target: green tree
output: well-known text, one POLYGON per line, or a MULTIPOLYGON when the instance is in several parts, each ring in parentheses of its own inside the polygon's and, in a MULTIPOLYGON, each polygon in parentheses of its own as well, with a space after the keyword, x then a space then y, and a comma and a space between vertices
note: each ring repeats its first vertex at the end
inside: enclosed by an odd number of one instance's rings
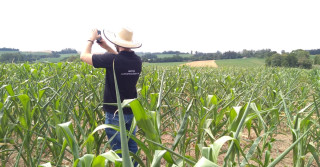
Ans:
POLYGON ((271 57, 271 66, 277 67, 281 67, 282 61, 282 56, 280 54, 276 53, 277 54, 273 54, 271 57))
POLYGON ((319 65, 320 65, 320 55, 316 55, 314 59, 314 64, 319 65))
POLYGON ((271 57, 267 57, 265 61, 266 66, 271 66, 271 57))
POLYGON ((281 66, 284 67, 290 67, 288 60, 288 55, 284 53, 281 55, 281 66))
POLYGON ((288 54, 287 58, 288 66, 291 67, 297 67, 298 65, 298 61, 297 57, 293 54, 288 54))
POLYGON ((297 60, 298 60, 297 65, 302 68, 306 68, 308 69, 312 68, 312 64, 313 64, 312 60, 310 58, 310 53, 307 51, 301 50, 303 49, 297 49, 299 50, 295 50, 290 53, 291 54, 295 56, 296 56, 297 60))

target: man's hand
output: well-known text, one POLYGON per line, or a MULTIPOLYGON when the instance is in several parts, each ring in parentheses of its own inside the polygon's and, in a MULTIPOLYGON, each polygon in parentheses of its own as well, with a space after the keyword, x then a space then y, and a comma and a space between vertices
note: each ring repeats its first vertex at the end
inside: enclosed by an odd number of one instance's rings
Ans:
POLYGON ((94 41, 100 37, 102 35, 98 35, 97 30, 98 29, 93 29, 91 34, 91 38, 90 36, 89 40, 94 41))
POLYGON ((88 42, 86 47, 84 51, 81 53, 80 58, 82 61, 91 65, 93 65, 92 60, 92 56, 91 52, 92 46, 94 42, 99 36, 97 32, 97 29, 93 29, 91 33, 91 35, 88 40, 89 41, 91 42, 88 42))
POLYGON ((106 42, 103 38, 101 38, 100 43, 98 43, 100 47, 105 48, 108 46, 106 42))
MULTIPOLYGON (((100 43, 97 44, 101 45, 99 46, 103 48, 108 52, 114 54, 118 54, 118 52, 117 52, 108 45, 106 41, 102 38, 101 37, 100 43)), ((98 36, 99 38, 99 35, 98 36)))

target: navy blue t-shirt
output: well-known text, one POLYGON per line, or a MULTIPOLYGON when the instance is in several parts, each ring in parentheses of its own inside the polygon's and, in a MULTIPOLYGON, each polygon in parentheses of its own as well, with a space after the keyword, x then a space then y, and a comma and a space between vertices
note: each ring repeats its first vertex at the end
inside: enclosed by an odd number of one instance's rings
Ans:
MULTIPOLYGON (((92 58, 93 66, 96 68, 106 68, 105 82, 104 97, 104 103, 117 103, 116 96, 113 71, 113 62, 114 60, 114 65, 120 96, 121 102, 125 99, 129 99, 136 98, 137 94, 136 85, 140 75, 142 67, 142 62, 140 57, 136 55, 133 51, 121 51, 118 55, 109 53, 99 54, 93 54, 92 58)), ((105 104, 103 106, 104 111, 114 113, 118 107, 105 104)), ((126 115, 132 113, 131 108, 125 107, 123 110, 126 115)))

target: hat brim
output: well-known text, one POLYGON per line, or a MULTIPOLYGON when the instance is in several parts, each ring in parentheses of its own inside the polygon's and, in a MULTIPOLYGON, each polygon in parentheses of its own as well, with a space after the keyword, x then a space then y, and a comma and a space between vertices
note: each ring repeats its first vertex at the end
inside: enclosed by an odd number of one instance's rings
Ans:
POLYGON ((112 43, 119 46, 126 48, 134 49, 135 48, 139 48, 143 45, 141 43, 134 41, 129 42, 121 39, 119 38, 118 38, 116 34, 112 32, 103 30, 103 33, 106 39, 112 43))

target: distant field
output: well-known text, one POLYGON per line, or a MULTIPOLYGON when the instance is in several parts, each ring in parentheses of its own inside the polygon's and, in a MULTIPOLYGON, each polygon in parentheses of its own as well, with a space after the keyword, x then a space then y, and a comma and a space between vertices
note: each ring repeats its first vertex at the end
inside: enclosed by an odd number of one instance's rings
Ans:
MULTIPOLYGON (((158 53, 157 58, 161 58, 172 57, 177 54, 159 54, 158 53)), ((179 54, 180 57, 190 57, 193 55, 189 54, 179 54)))
POLYGON ((38 55, 48 55, 52 53, 49 52, 22 52, 20 53, 25 54, 38 55))
POLYGON ((0 55, 2 55, 4 53, 15 53, 19 51, 0 51, 0 55))
POLYGON ((51 62, 55 63, 60 61, 65 58, 72 56, 75 56, 73 55, 78 56, 80 55, 78 54, 59 54, 62 56, 58 58, 44 58, 37 61, 38 62, 47 62, 45 61, 50 62, 51 62))
POLYGON ((265 64, 265 59, 255 58, 247 58, 245 59, 231 59, 217 60, 215 61, 219 68, 220 67, 257 67, 264 66, 265 64))
MULTIPOLYGON (((265 64, 265 59, 253 58, 248 58, 246 59, 231 59, 217 60, 215 61, 219 68, 220 67, 257 67, 264 66, 265 64)), ((179 65, 189 63, 187 62, 169 62, 167 63, 143 63, 144 66, 177 66, 179 65)))
POLYGON ((317 56, 319 55, 310 55, 311 56, 309 57, 313 59, 317 56))
MULTIPOLYGON (((58 58, 46 58, 40 59, 37 61, 35 62, 44 62, 46 61, 55 63, 60 61, 65 58, 76 55, 77 56, 79 56, 79 54, 59 54, 62 55, 58 58)), ((29 54, 36 55, 48 55, 51 53, 47 52, 25 52, 23 51, 19 53, 27 55, 29 54)), ((0 51, 0 56, 5 53, 16 53, 20 51, 0 51)))
POLYGON ((143 65, 144 66, 177 66, 185 63, 187 62, 173 62, 159 63, 148 63, 144 62, 143 65))
POLYGON ((20 51, 0 51, 0 55, 4 53, 15 53, 19 52, 23 54, 27 54, 38 55, 47 55, 51 53, 47 52, 34 52, 20 51))

